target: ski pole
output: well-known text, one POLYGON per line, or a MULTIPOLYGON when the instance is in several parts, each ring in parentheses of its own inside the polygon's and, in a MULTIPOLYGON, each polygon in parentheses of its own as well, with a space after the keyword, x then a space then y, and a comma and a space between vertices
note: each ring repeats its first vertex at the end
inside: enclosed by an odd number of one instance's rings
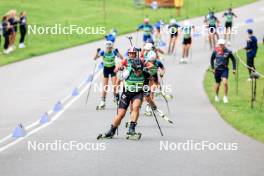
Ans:
MULTIPOLYGON (((161 94, 165 101, 167 106, 167 109, 170 116, 170 110, 169 103, 167 99, 163 93, 161 92, 162 93, 161 94)), ((163 90, 163 88, 162 88, 164 84, 163 85, 163 80, 161 76, 160 77, 162 85, 160 85, 161 87, 161 91, 163 90)))
POLYGON ((131 47, 133 46, 132 39, 133 39, 132 36, 128 36, 130 37, 126 37, 129 39, 131 47))
POLYGON ((86 105, 87 105, 89 97, 90 92, 92 85, 92 84, 94 77, 95 71, 97 66, 97 62, 95 62, 93 70, 91 79, 91 83, 90 83, 87 95, 86 100, 86 105))
POLYGON ((158 127, 160 132, 161 136, 163 136, 163 134, 160 126, 155 113, 153 107, 151 105, 151 109, 153 114, 158 127))
POLYGON ((236 80, 236 95, 238 95, 239 87, 239 72, 240 74, 239 69, 239 60, 237 57, 237 67, 236 80))
POLYGON ((260 110, 262 113, 262 109, 264 98, 264 89, 263 87, 263 92, 261 101, 260 106, 260 110))

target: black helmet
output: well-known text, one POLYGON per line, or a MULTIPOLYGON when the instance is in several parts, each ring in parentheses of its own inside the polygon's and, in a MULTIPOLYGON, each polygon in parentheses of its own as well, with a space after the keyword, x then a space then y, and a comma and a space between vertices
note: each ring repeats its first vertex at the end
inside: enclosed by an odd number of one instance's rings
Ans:
POLYGON ((143 63, 142 62, 139 58, 137 58, 133 60, 132 63, 132 68, 136 71, 142 71, 144 67, 143 63))

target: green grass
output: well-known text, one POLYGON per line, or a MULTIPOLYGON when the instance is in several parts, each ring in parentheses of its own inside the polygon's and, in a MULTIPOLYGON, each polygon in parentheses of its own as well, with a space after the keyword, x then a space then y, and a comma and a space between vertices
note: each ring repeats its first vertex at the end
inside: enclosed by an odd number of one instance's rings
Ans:
MULTIPOLYGON (((214 81, 212 73, 207 73, 205 77, 204 84, 206 90, 210 100, 224 119, 234 127, 242 133, 252 137, 260 141, 264 142, 264 101, 263 103, 264 79, 262 78, 257 81, 257 100, 254 109, 251 109, 251 82, 247 82, 246 80, 248 77, 248 72, 246 68, 240 63, 238 72, 239 77, 238 82, 239 87, 237 96, 236 91, 236 77, 230 74, 229 85, 229 104, 219 103, 214 103, 214 94, 213 87, 214 81)), ((259 49, 257 57, 255 61, 256 68, 260 73, 264 74, 264 55, 263 44, 259 49)), ((241 58, 245 61, 245 51, 241 49, 238 53, 241 58)))
MULTIPOLYGON (((106 13, 103 12, 103 0, 11 0, 1 0, 0 5, 0 14, 3 15, 10 9, 15 9, 19 12, 23 10, 28 11, 28 24, 37 24, 43 26, 52 26, 55 24, 60 24, 65 25, 74 24, 80 26, 105 26, 108 32, 113 27, 118 29, 119 34, 122 34, 134 31, 138 24, 142 22, 144 16, 148 15, 153 23, 160 19, 168 21, 171 16, 175 14, 175 9, 171 8, 164 8, 157 11, 154 11, 148 8, 136 8, 133 4, 133 0, 105 0, 106 13)), ((27 48, 23 50, 18 49, 10 55, 6 56, 0 54, 0 66, 35 56, 54 51, 90 42, 95 40, 102 39, 103 35, 72 35, 68 36, 62 35, 51 36, 35 35, 28 35, 26 42, 27 48)), ((203 15, 208 12, 208 8, 214 7, 216 11, 224 10, 232 4, 234 7, 257 1, 255 0, 219 0, 215 1, 209 0, 185 0, 185 5, 182 11, 182 16, 177 19, 180 19, 203 15)))

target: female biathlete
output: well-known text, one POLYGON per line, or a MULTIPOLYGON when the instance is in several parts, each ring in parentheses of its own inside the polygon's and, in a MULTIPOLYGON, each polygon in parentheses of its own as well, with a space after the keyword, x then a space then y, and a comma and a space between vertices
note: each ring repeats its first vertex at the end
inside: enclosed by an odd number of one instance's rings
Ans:
POLYGON ((122 120, 125 116, 129 105, 132 106, 131 118, 128 132, 127 133, 127 139, 134 139, 139 140, 142 134, 134 132, 139 116, 140 109, 144 96, 148 102, 151 106, 154 111, 157 107, 150 97, 149 86, 149 77, 150 77, 149 73, 145 71, 143 62, 138 58, 132 60, 131 66, 127 68, 119 75, 119 79, 124 81, 124 86, 123 91, 121 95, 119 104, 118 113, 114 118, 110 128, 105 134, 99 134, 98 139, 106 138, 109 139, 113 138, 122 120))
POLYGON ((105 108, 105 102, 107 91, 109 79, 109 76, 111 76, 112 84, 114 88, 114 101, 116 102, 119 100, 119 96, 116 83, 116 76, 115 69, 116 65, 115 61, 116 57, 123 59, 123 56, 119 53, 118 49, 114 49, 113 47, 113 43, 110 41, 106 41, 106 50, 104 51, 99 48, 94 58, 94 60, 99 59, 97 58, 102 57, 103 59, 104 68, 103 69, 103 87, 101 100, 99 104, 96 108, 97 110, 101 110, 105 108))
POLYGON ((168 27, 169 32, 170 36, 168 51, 168 54, 173 54, 174 52, 175 46, 177 41, 180 27, 177 23, 175 19, 171 19, 170 21, 170 25, 168 27))
POLYGON ((223 16, 224 17, 226 18, 225 27, 225 32, 224 39, 227 40, 227 44, 230 45, 231 43, 231 37, 233 22, 233 17, 236 17, 237 19, 237 16, 234 12, 233 14, 232 8, 228 8, 227 12, 224 13, 223 16))
POLYGON ((208 38, 210 46, 210 48, 211 50, 215 48, 216 44, 216 42, 219 38, 219 36, 217 32, 217 28, 220 24, 220 22, 216 16, 215 16, 213 11, 212 11, 206 16, 205 20, 205 24, 207 28, 208 26, 208 38))
POLYGON ((149 23, 149 19, 147 18, 145 18, 144 21, 144 23, 138 26, 137 31, 142 30, 143 32, 143 42, 146 43, 150 38, 152 41, 153 37, 152 39, 153 30, 153 26, 149 23))
POLYGON ((180 59, 180 63, 187 63, 187 60, 190 60, 190 50, 192 42, 192 33, 194 29, 195 29, 193 25, 191 25, 189 21, 185 21, 183 27, 182 26, 183 40, 183 45, 182 58, 180 59))

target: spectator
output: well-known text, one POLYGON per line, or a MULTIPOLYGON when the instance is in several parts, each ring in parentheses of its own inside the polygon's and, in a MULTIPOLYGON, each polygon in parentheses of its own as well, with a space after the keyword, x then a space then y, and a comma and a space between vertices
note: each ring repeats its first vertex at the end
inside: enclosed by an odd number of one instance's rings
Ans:
POLYGON ((11 51, 15 50, 15 46, 16 34, 18 28, 17 27, 18 23, 18 19, 16 15, 16 10, 10 10, 7 15, 8 15, 8 20, 10 24, 11 28, 9 30, 9 46, 11 49, 11 51))
POLYGON ((9 47, 9 32, 10 28, 11 28, 9 23, 8 21, 8 17, 6 14, 4 17, 3 15, 2 22, 2 26, 4 41, 4 54, 9 54, 11 51, 9 47))
POLYGON ((248 38, 246 47, 245 47, 247 58, 247 63, 248 67, 249 75, 248 81, 251 81, 251 73, 255 71, 254 60, 256 56, 258 47, 257 40, 257 38, 253 35, 253 31, 252 29, 248 29, 247 31, 248 35, 249 38, 248 38))
POLYGON ((25 48, 25 43, 24 45, 25 38, 27 31, 26 15, 26 12, 25 11, 20 13, 19 27, 20 31, 20 35, 21 37, 20 36, 19 48, 25 48))

